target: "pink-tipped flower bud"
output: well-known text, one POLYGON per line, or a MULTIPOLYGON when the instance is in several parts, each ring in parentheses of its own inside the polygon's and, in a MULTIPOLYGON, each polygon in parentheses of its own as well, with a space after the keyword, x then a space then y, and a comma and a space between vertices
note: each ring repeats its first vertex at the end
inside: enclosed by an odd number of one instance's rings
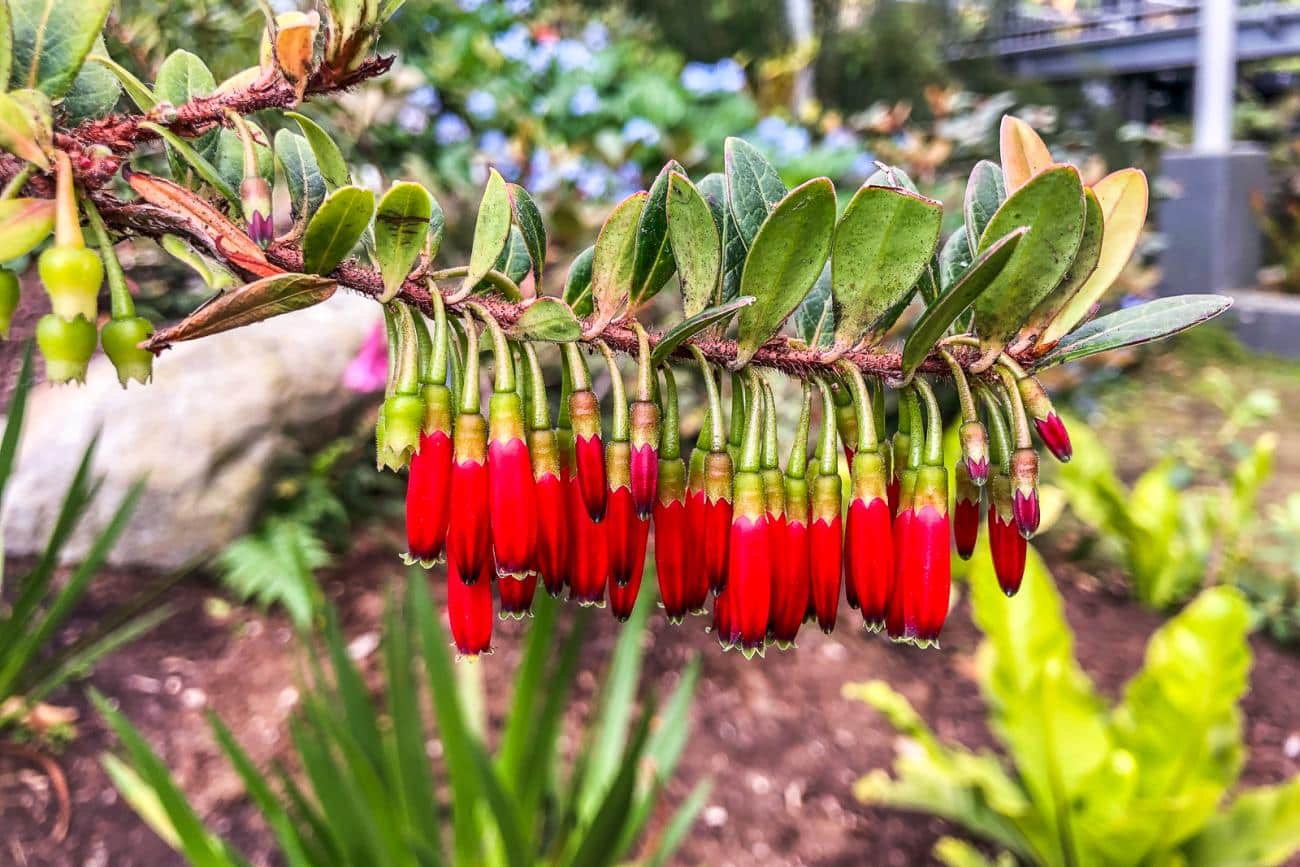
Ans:
POLYGON ((600 407, 595 394, 589 390, 577 390, 570 395, 569 408, 575 451, 575 472, 584 505, 593 522, 599 523, 605 516, 607 492, 604 449, 602 440, 600 407))
POLYGON ((981 422, 964 422, 960 429, 960 438, 963 460, 970 483, 980 488, 987 482, 989 474, 989 447, 987 430, 981 422))
POLYGON ((1036 451, 1031 448, 1023 448, 1014 451, 1011 462, 1011 475, 1013 491, 1013 513, 1022 536, 1029 540, 1038 529, 1041 517, 1037 487, 1039 460, 1036 451))
POLYGON ((953 517, 954 537, 957 553, 963 560, 967 560, 972 556, 977 541, 980 522, 980 489, 974 485, 965 463, 960 461, 956 464, 954 473, 955 483, 953 517))
POLYGON ((1027 375, 1018 378, 1016 384, 1028 415, 1033 421, 1043 443, 1060 462, 1068 462, 1072 456, 1072 447, 1068 433, 1045 390, 1035 377, 1027 375))

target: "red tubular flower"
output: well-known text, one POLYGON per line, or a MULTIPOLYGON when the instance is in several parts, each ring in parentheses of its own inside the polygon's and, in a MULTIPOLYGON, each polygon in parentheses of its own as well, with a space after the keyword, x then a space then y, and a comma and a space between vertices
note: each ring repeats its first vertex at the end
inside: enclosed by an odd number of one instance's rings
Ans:
POLYGON ((537 509, 537 541, 533 565, 540 574, 548 593, 555 597, 562 592, 567 577, 570 528, 566 519, 567 495, 567 484, 563 477, 556 433, 548 428, 529 432, 529 441, 537 509))
POLYGON ((603 603, 609 571, 605 527, 592 521, 586 508, 579 483, 576 478, 569 482, 569 507, 571 540, 569 585, 571 599, 582 605, 598 605, 603 603))
POLYGON ((501 606, 500 615, 503 619, 522 619, 530 613, 537 585, 537 575, 529 573, 523 579, 504 574, 498 575, 497 586, 501 606))
POLYGON ((964 560, 968 560, 974 551, 978 536, 980 521, 980 490, 972 482, 965 462, 960 461, 955 464, 955 490, 953 520, 955 542, 958 555, 964 560))
POLYGON ((447 536, 447 560, 460 576, 474 576, 471 584, 492 567, 492 550, 490 533, 488 468, 486 462, 486 423, 480 414, 463 412, 457 417, 451 480, 451 499, 455 506, 450 515, 447 536))
POLYGON ((950 529, 947 500, 947 473, 944 467, 925 466, 920 471, 913 500, 915 516, 910 540, 911 548, 903 555, 910 560, 904 570, 905 580, 914 581, 916 586, 915 637, 920 645, 938 644, 938 639, 949 609, 951 580, 950 529))
POLYGON ((574 435, 576 476, 584 504, 592 520, 597 523, 604 519, 608 492, 605 471, 606 464, 600 426, 600 408, 595 394, 589 390, 575 390, 570 397, 569 411, 574 435))
POLYGON ((426 424, 420 439, 420 448, 411 459, 406 496, 407 563, 419 562, 427 568, 443 558, 449 520, 453 444, 451 435, 452 415, 449 390, 442 384, 425 387, 426 424))
POLYGON ((686 514, 681 543, 683 555, 683 604, 688 612, 703 613, 710 590, 709 570, 703 560, 703 546, 707 537, 706 526, 708 512, 705 485, 705 465, 708 452, 697 446, 692 452, 689 462, 685 506, 686 514), (692 555, 689 560, 685 559, 688 553, 692 555))
POLYGON ((729 542, 733 508, 733 465, 730 455, 725 451, 711 451, 705 458, 704 470, 705 494, 704 500, 703 549, 705 572, 709 585, 717 595, 724 588, 729 575, 728 566, 729 542))
POLYGON ((611 580, 609 584, 609 598, 611 613, 618 622, 625 622, 630 619, 635 607, 642 581, 643 570, 638 568, 628 583, 620 585, 611 580))
POLYGON ((1011 479, 1006 473, 999 473, 993 476, 990 485, 990 499, 987 512, 990 549, 996 577, 1003 592, 1009 597, 1018 591, 1024 574, 1027 552, 1027 541, 1019 531, 1012 511, 1011 479))
POLYGON ((608 457, 607 472, 611 487, 607 500, 606 526, 610 579, 615 585, 625 586, 642 573, 650 522, 637 516, 629 483, 628 442, 610 442, 607 448, 608 457))
POLYGON ((643 520, 649 519, 653 513, 659 473, 659 463, 657 450, 654 446, 647 444, 638 445, 634 443, 630 458, 630 475, 632 500, 637 517, 643 520))
POLYGON ((534 569, 537 539, 536 492, 529 453, 524 437, 521 401, 514 391, 493 393, 490 403, 488 466, 490 490, 491 529, 498 574, 521 577, 534 569))
POLYGON ((766 640, 771 600, 772 562, 762 476, 754 471, 740 471, 735 477, 733 518, 729 529, 727 595, 732 601, 731 637, 748 656, 763 649, 766 640))
POLYGON ((453 562, 449 557, 447 607, 449 625, 458 654, 462 656, 476 656, 490 651, 493 626, 490 569, 484 568, 470 584, 463 581, 453 562))
POLYGON ((877 630, 883 627, 894 582, 894 553, 890 510, 887 497, 883 462, 879 453, 859 451, 855 457, 851 479, 852 497, 848 509, 845 546, 846 590, 850 585, 855 589, 864 621, 869 628, 877 630))
POLYGON ((1011 460, 1011 476, 1013 488, 1012 510, 1020 533, 1025 539, 1031 538, 1039 527, 1041 516, 1037 487, 1038 467, 1038 455, 1032 448, 1018 448, 1013 452, 1011 460))
POLYGON ((809 510, 808 487, 804 478, 793 479, 786 476, 786 511, 784 527, 780 537, 775 543, 779 552, 772 555, 775 578, 772 591, 769 626, 772 637, 782 649, 793 645, 810 605, 810 542, 808 518, 809 510))
POLYGON ((915 606, 908 599, 915 588, 904 579, 906 554, 912 547, 912 530, 915 517, 912 501, 916 477, 916 470, 904 469, 900 483, 899 506, 893 522, 894 578, 886 614, 886 632, 890 638, 897 641, 904 640, 909 636, 908 609, 915 606))
POLYGON ((647 334, 642 327, 633 320, 633 326, 638 336, 638 398, 630 405, 630 420, 631 456, 630 483, 634 507, 638 517, 644 521, 651 517, 655 504, 655 496, 658 480, 658 452, 660 441, 660 411, 653 399, 655 377, 647 334))
MULTIPOLYGON (((680 623, 688 610, 687 581, 686 550, 687 528, 687 511, 684 474, 685 469, 681 460, 660 458, 659 483, 653 516, 655 561, 661 602, 670 623, 680 623)), ((703 604, 707 595, 707 583, 701 581, 699 605, 703 604)))
POLYGON ((812 494, 810 536, 810 583, 811 599, 818 624, 824 633, 831 634, 836 624, 839 603, 842 567, 843 541, 841 511, 841 481, 838 474, 819 474, 814 481, 812 494))
POLYGON ((714 598, 713 609, 712 630, 715 634, 722 649, 728 650, 735 646, 738 637, 735 626, 736 617, 734 599, 735 595, 725 588, 714 598))

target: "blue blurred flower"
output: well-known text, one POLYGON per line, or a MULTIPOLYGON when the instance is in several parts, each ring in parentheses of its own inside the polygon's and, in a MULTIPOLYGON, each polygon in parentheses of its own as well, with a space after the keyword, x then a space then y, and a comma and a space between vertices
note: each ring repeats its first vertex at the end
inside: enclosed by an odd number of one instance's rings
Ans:
POLYGON ((850 130, 844 127, 836 127, 828 132, 823 139, 823 145, 831 149, 847 149, 856 148, 858 144, 856 135, 850 130))
POLYGON ((661 136, 659 129, 650 121, 642 117, 632 117, 626 121, 622 130, 622 137, 628 144, 643 144, 652 147, 660 142, 661 136))
POLYGON ((486 0, 458 0, 458 6, 463 12, 470 13, 476 12, 485 4, 486 0))
POLYGON ((527 60, 532 50, 532 41, 530 32, 526 26, 516 22, 493 38, 493 44, 501 55, 510 61, 519 62, 527 60))
POLYGON ((576 188, 581 195, 587 198, 598 199, 606 196, 610 187, 611 178, 608 168, 602 164, 584 161, 581 172, 578 176, 576 182, 576 188))
POLYGON ((553 161, 551 153, 542 147, 533 151, 529 161, 529 189, 538 194, 545 194, 551 192, 559 185, 561 178, 553 169, 553 161))
POLYGON ((850 170, 853 175, 865 179, 875 172, 878 168, 874 154, 864 151, 855 158, 850 170))
POLYGON ((521 16, 526 15, 531 12, 533 7, 532 0, 506 0, 505 7, 508 13, 515 16, 521 16))
POLYGON ((746 82, 743 67, 731 57, 720 59, 713 67, 713 82, 715 89, 720 92, 735 93, 744 89, 746 82))
POLYGON ((574 93, 570 100, 569 107, 570 114, 580 117, 589 115, 600 109, 601 101, 599 95, 593 86, 589 84, 582 84, 574 93))
POLYGON ((626 198, 639 190, 641 186, 642 175, 640 166, 633 162, 628 161, 621 164, 614 173, 614 178, 616 182, 612 191, 612 198, 620 200, 626 198))
POLYGON ((541 75, 547 71, 555 58, 556 48, 554 42, 537 43, 526 56, 525 61, 530 70, 537 75, 541 75))
POLYGON ((439 111, 441 107, 440 96, 436 88, 431 85, 426 84, 415 89, 406 97, 407 105, 433 113, 439 111))
POLYGON ((785 120, 777 116, 764 116, 756 126, 754 132, 760 143, 776 148, 784 135, 788 125, 785 120))
POLYGON ((707 94, 712 92, 712 67, 708 64, 697 62, 690 62, 685 65, 681 73, 680 80, 682 87, 692 94, 699 95, 707 94))
POLYGON ((450 113, 445 113, 439 116, 435 124, 434 135, 438 145, 447 146, 464 142, 469 139, 471 131, 466 121, 458 115, 450 113))
POLYGON ((508 138, 502 130, 496 129, 489 129, 481 134, 479 141, 479 149, 493 159, 506 152, 508 145, 508 138))
POLYGON ((497 104, 495 97, 490 92, 475 89, 466 96, 466 110, 472 116, 481 120, 488 119, 496 114, 497 104))
POLYGON ((591 53, 585 45, 573 39, 563 39, 558 42, 555 49, 556 62, 562 71, 569 72, 585 68, 591 63, 591 53))
POLYGON ((582 38, 586 45, 592 50, 597 52, 607 48, 609 41, 609 30, 601 21, 593 20, 584 27, 582 38))
POLYGON ((708 95, 720 93, 733 93, 741 91, 746 85, 743 67, 732 58, 724 58, 713 64, 698 62, 687 63, 682 71, 680 79, 683 88, 694 95, 708 95))
POLYGON ((399 128, 410 135, 418 135, 424 132, 428 126, 428 114, 425 110, 410 104, 401 107, 397 114, 396 121, 399 128))

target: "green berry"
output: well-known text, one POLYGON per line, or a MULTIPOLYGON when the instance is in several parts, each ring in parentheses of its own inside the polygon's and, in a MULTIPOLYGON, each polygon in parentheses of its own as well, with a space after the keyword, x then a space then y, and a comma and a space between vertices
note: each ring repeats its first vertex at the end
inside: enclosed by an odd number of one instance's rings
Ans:
POLYGON ((148 349, 142 349, 138 345, 152 334, 153 326, 147 319, 138 316, 110 320, 102 329, 101 340, 105 352, 112 362, 124 388, 132 378, 143 384, 151 380, 153 355, 148 349))
POLYGON ((80 314, 90 323, 96 320, 98 295, 104 274, 102 261, 97 253, 89 248, 64 245, 48 247, 38 258, 38 268, 41 279, 51 300, 54 313, 66 320, 71 320, 80 314))
POLYGON ((39 320, 36 332, 37 343, 45 362, 48 380, 61 383, 71 381, 84 382, 87 366, 95 348, 97 336, 95 326, 82 315, 68 321, 57 314, 47 314, 39 320))
POLYGON ((18 277, 11 271, 7 269, 0 269, 0 335, 8 339, 13 316, 20 299, 20 290, 18 277))

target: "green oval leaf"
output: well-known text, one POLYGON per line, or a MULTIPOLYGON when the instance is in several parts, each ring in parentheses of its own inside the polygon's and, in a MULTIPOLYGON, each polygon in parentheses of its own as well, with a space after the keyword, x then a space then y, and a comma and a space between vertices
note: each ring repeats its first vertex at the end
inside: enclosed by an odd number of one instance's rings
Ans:
POLYGON ((20 198, 0 201, 0 262, 7 262, 28 254, 47 238, 53 229, 55 216, 55 204, 53 199, 39 199, 20 198))
POLYGON ((679 277, 685 314, 689 318, 704 310, 717 295, 722 256, 719 232, 709 205, 699 191, 683 173, 672 172, 669 179, 666 208, 667 218, 667 231, 679 277))
POLYGON ((47 97, 39 91, 26 90, 0 94, 0 148, 47 171, 52 167, 49 158, 53 138, 50 103, 47 97))
POLYGON ((591 292, 592 272, 595 248, 593 244, 581 251, 571 264, 567 277, 563 293, 563 299, 579 317, 589 316, 593 312, 594 304, 591 292))
POLYGON ((385 289, 379 300, 385 303, 396 296, 424 246, 428 233, 433 206, 431 194, 420 184, 409 182, 400 182, 393 185, 380 201, 375 214, 374 232, 375 242, 375 258, 379 265, 385 289))
POLYGON ((333 281, 319 276, 287 273, 267 277, 216 297, 173 326, 156 332, 149 340, 148 348, 158 351, 174 343, 196 339, 262 321, 283 314, 298 311, 322 302, 333 295, 338 285, 333 281))
POLYGON ((753 296, 743 296, 726 303, 708 308, 688 317, 667 331, 660 339, 653 350, 651 360, 653 366, 657 366, 668 359, 678 347, 695 335, 715 325, 724 327, 737 312, 753 304, 755 300, 753 296))
POLYGON ((976 324, 985 360, 990 360, 1014 338, 1032 310, 1060 283, 1073 261, 1081 240, 1085 210, 1083 188, 1078 171, 1071 165, 1052 167, 1035 176, 1006 200, 985 229, 978 250, 981 254, 1002 237, 1021 227, 1029 229, 994 285, 980 295, 974 306, 976 324))
MULTIPOLYGON (((122 92, 122 86, 119 80, 108 68, 96 63, 83 63, 71 86, 62 98, 59 106, 68 127, 77 125, 82 120, 101 117, 114 109, 122 92)), ((87 61, 97 55, 107 55, 107 48, 101 32, 92 45, 87 61)))
MULTIPOLYGON (((528 274, 532 264, 531 257, 521 230, 512 224, 507 242, 493 269, 504 274, 517 284, 523 280, 528 274)), ((485 281, 479 285, 478 289, 484 289, 488 288, 485 281)), ((516 301, 520 300, 519 295, 510 299, 516 301)))
POLYGON ((547 234, 540 210, 531 196, 523 187, 517 184, 509 184, 507 188, 515 223, 522 233, 530 257, 536 292, 541 293, 547 246, 547 234))
POLYGON ((326 195, 326 187, 314 154, 304 136, 283 129, 276 133, 274 141, 274 152, 287 186, 291 205, 291 216, 295 222, 307 215, 314 213, 326 195))
POLYGON ((570 342, 580 339, 582 332, 581 324, 577 316, 568 304, 558 299, 549 297, 539 297, 527 307, 517 320, 511 330, 512 336, 522 339, 549 342, 570 342))
POLYGON ((52 99, 59 99, 68 92, 100 35, 112 6, 112 0, 8 0, 12 28, 13 60, 9 79, 12 87, 38 89, 52 99))
POLYGON ((836 207, 834 187, 828 178, 817 178, 800 185, 779 202, 756 235, 747 258, 741 281, 741 295, 753 295, 757 302, 741 311, 735 367, 745 365, 756 351, 774 335, 813 287, 830 253, 836 207))
POLYGON ((1085 211, 1084 226, 1079 247, 1069 270, 1061 282, 1033 311, 1022 330, 1022 334, 1039 335, 1087 282, 1097 266, 1101 256, 1104 230, 1104 220, 1102 208, 1097 196, 1092 189, 1085 188, 1085 211))
POLYGON ((0 84, 6 85, 10 82, 13 60, 13 34, 12 17, 9 10, 8 2, 0 4, 0 84))
POLYGON ((329 191, 351 184, 351 175, 339 147, 325 130, 311 119, 297 112, 288 111, 283 114, 297 122, 315 155, 319 169, 329 191))
POLYGON ((671 173, 684 173, 683 167, 675 161, 669 161, 662 169, 649 189, 646 202, 639 219, 630 293, 631 303, 635 306, 642 304, 660 291, 675 269, 674 255, 670 245, 667 224, 667 201, 671 173))
POLYGON ((635 245, 640 217, 648 194, 643 191, 629 196, 618 205, 606 220, 597 239, 592 264, 591 290, 597 314, 607 320, 620 310, 629 300, 635 257, 635 245))
POLYGON ((215 166, 186 141, 163 126, 150 122, 141 122, 140 127, 155 133, 167 143, 183 161, 190 165, 202 180, 211 186, 237 210, 242 206, 239 193, 228 183, 215 166))
POLYGON ((303 239, 303 267, 305 272, 324 275, 332 271, 349 255, 369 226, 375 207, 373 191, 346 185, 330 194, 309 221, 303 239))
POLYGON ((1234 301, 1230 297, 1208 294, 1165 297, 1133 307, 1123 309, 1091 321, 1065 337, 1035 367, 1041 369, 1103 352, 1159 340, 1191 328, 1216 317, 1229 309, 1234 301))
POLYGON ((942 247, 939 256, 938 277, 941 290, 945 292, 955 284, 972 264, 973 256, 964 224, 952 232, 942 247))
POLYGON ((701 180, 698 188, 710 208, 719 234, 722 252, 722 274, 720 286, 720 295, 715 295, 714 301, 729 301, 737 296, 748 248, 731 213, 728 201, 726 177, 719 173, 711 173, 701 180))
POLYGON ((494 267, 508 240, 512 217, 511 204, 504 180, 497 170, 489 169, 489 176, 479 207, 467 273, 463 283, 463 287, 473 287, 494 267))
POLYGON ((793 318, 796 335, 808 345, 813 345, 816 337, 816 345, 828 347, 832 344, 835 326, 834 303, 831 290, 830 268, 823 266, 823 270, 812 288, 796 310, 793 318))
POLYGON ((728 137, 725 142, 724 163, 728 206, 739 233, 740 239, 747 249, 751 247, 761 226, 775 207, 787 194, 787 188, 774 167, 759 151, 743 139, 728 137))
POLYGON ((862 185, 869 187, 873 186, 900 189, 915 193, 919 192, 915 183, 903 168, 895 166, 877 163, 878 168, 866 180, 862 185))
POLYGON ((963 207, 965 226, 969 247, 973 251, 978 249, 980 239, 989 222, 1007 196, 1005 183, 1001 169, 994 161, 982 160, 975 165, 969 178, 965 193, 963 207))
MULTIPOLYGON (((215 78, 202 59, 189 51, 177 50, 167 56, 159 67, 154 86, 154 93, 159 101, 178 107, 196 98, 210 95, 216 88, 215 78)), ((219 131, 213 130, 194 139, 192 143, 196 150, 213 159, 219 131)))
POLYGON ((855 346, 922 277, 936 247, 942 216, 942 204, 902 189, 882 187, 863 187, 853 196, 836 228, 831 260, 831 277, 836 319, 835 343, 841 346, 855 346))
POLYGON ((1002 238, 985 251, 959 281, 926 308, 906 340, 902 354, 902 374, 905 379, 911 377, 949 327, 993 282, 1008 262, 1027 231, 1022 228, 1002 238))

